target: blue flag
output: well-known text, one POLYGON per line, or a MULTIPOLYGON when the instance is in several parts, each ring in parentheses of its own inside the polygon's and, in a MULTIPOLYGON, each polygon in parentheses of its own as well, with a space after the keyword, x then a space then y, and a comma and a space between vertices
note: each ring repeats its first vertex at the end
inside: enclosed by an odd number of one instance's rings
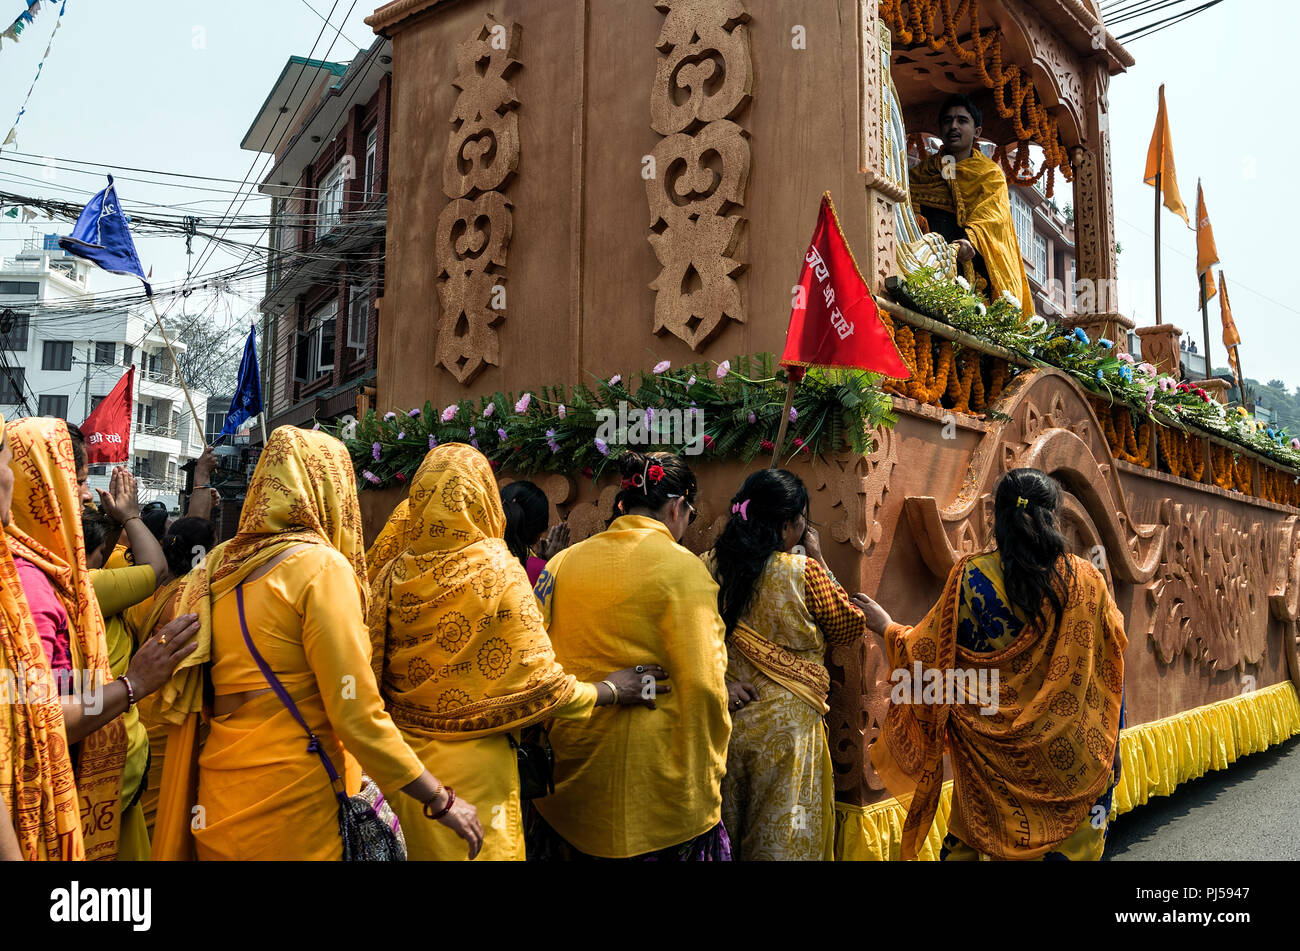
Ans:
POLYGON ((217 439, 234 434, 242 423, 261 412, 262 406, 260 375, 256 348, 255 327, 250 326, 250 333, 247 339, 239 370, 237 390, 231 402, 224 426, 217 439))
POLYGON ((59 238, 59 244, 65 251, 88 260, 109 272, 139 278, 143 283, 146 294, 151 297, 152 292, 138 256, 128 226, 128 221, 121 208, 113 183, 113 177, 108 175, 108 186, 87 203, 78 219, 71 235, 59 238))

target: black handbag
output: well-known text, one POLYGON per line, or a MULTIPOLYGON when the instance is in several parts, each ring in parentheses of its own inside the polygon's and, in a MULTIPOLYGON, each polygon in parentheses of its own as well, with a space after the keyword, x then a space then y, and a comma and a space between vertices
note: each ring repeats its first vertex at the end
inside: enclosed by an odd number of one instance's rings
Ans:
POLYGON ((507 733, 507 739, 516 753, 520 782, 520 797, 525 801, 540 798, 555 792, 554 777, 554 751, 549 742, 548 731, 538 726, 523 731, 520 742, 516 742, 512 734, 507 733))
POLYGON ((314 732, 310 729, 288 693, 254 645, 249 634, 245 618, 241 583, 235 590, 242 633, 247 647, 273 691, 307 734, 308 742, 307 751, 318 755, 328 776, 338 802, 338 823, 344 861, 405 861, 407 856, 406 843, 397 818, 375 782, 364 775, 359 794, 350 798, 342 791, 340 778, 314 732))

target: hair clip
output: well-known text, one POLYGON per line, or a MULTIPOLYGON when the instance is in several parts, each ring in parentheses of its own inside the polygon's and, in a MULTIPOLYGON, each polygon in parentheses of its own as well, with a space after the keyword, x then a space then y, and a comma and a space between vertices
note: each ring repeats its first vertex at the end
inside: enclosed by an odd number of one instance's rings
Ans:
POLYGON ((637 473, 630 477, 623 477, 621 481, 621 487, 624 489, 641 489, 644 485, 644 480, 642 476, 637 473))
POLYGON ((746 499, 740 503, 733 503, 731 507, 731 512, 733 515, 737 514, 741 515, 742 521, 747 521, 747 510, 750 500, 746 499))
POLYGON ((646 478, 650 481, 657 483, 661 481, 665 476, 665 471, 660 465, 655 464, 648 467, 646 471, 646 478))
POLYGON ((1017 501, 1017 507, 1022 508, 1027 507, 1029 500, 1022 496, 1018 496, 1017 501))

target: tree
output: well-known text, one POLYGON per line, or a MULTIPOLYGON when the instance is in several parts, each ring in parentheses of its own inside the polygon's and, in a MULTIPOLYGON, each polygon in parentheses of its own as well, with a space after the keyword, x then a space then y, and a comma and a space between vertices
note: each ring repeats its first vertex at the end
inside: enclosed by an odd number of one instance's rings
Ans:
POLYGON ((1287 388, 1285 382, 1279 379, 1274 379, 1267 382, 1269 387, 1281 390, 1285 392, 1287 388))
POLYGON ((169 337, 186 345, 185 351, 177 351, 178 369, 186 384, 211 396, 229 394, 234 390, 246 332, 241 324, 223 326, 209 315, 201 313, 173 322, 169 320, 169 337))

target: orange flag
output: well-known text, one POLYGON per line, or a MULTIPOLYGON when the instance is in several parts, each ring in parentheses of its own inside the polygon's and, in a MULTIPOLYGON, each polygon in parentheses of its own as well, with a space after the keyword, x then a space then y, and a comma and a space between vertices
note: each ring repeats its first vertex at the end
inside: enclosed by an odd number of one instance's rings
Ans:
POLYGON ((1198 191, 1196 223, 1197 267, 1198 279, 1203 273, 1205 280, 1205 303, 1215 296, 1216 289, 1211 266, 1220 262, 1212 229, 1205 204, 1201 184, 1198 179, 1198 191))
POLYGON ((1236 347, 1240 344, 1241 340, 1232 315, 1229 302, 1225 276, 1219 271, 1219 281, 1221 289, 1220 299, 1221 311, 1221 319, 1223 327, 1223 340, 1226 348, 1235 374, 1240 378, 1240 369, 1237 362, 1236 347))
POLYGON ((1156 185, 1156 175, 1160 174, 1160 185, 1163 195, 1163 205, 1180 216, 1190 226, 1187 211, 1179 193, 1164 95, 1164 84, 1159 87, 1158 115, 1148 151, 1144 180, 1145 184, 1156 185))

